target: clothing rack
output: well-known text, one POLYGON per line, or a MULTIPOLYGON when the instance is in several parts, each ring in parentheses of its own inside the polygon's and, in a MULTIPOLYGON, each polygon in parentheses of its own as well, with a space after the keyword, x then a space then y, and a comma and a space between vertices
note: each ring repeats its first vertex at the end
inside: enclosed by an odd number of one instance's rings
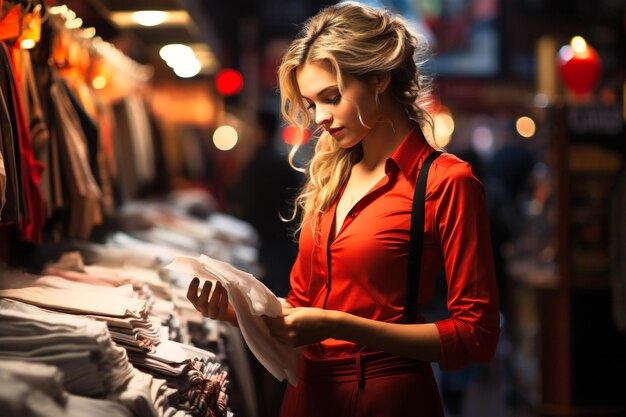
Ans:
MULTIPOLYGON (((39 279, 44 271, 43 266, 58 258, 59 248, 95 245, 123 229, 138 231, 132 227, 139 215, 124 215, 124 206, 148 194, 147 190, 164 181, 158 176, 167 174, 157 163, 160 150, 155 138, 159 132, 142 93, 152 80, 152 68, 134 61, 113 45, 100 38, 89 28, 83 28, 74 12, 66 8, 47 8, 38 2, 0 3, 0 111, 2 134, 0 141, 0 276, 21 271, 5 281, 0 291, 10 291, 0 297, 0 302, 21 297, 30 312, 30 298, 37 290, 24 290, 27 280, 15 277, 27 270, 39 279), (32 21, 35 8, 42 5, 35 20, 40 23, 41 37, 32 49, 23 48, 24 24, 32 21), (97 74, 109 78, 106 87, 100 90, 94 87, 93 80, 97 74), (5 25, 12 25, 10 34, 5 25)), ((217 372, 224 355, 212 358, 213 366, 192 347, 187 328, 188 320, 173 314, 161 318, 161 325, 175 342, 180 342, 194 363, 195 369, 187 369, 197 383, 195 391, 183 391, 193 397, 193 406, 178 404, 181 415, 202 415, 209 408, 217 415, 228 415, 224 396, 220 394, 226 385, 228 373, 219 374, 213 384, 207 384, 206 372, 217 372)), ((127 340, 132 359, 145 366, 147 340, 158 341, 156 332, 146 320, 141 330, 117 333, 113 339, 117 344, 127 340), (151 330, 138 342, 132 338, 148 328, 151 330)), ((231 246, 236 239, 198 239, 197 235, 189 236, 163 233, 163 228, 153 233, 161 239, 165 234, 176 242, 191 242, 199 245, 193 249, 235 256, 238 252, 231 246)), ((166 291, 159 312, 175 312, 188 303, 183 296, 167 293, 184 291, 185 284, 166 280, 151 288, 166 291)), ((250 416, 254 415, 255 407, 247 363, 229 364, 224 361, 224 369, 231 365, 241 377, 238 384, 249 387, 242 396, 250 416)), ((57 285, 78 276, 87 279, 85 267, 96 266, 85 261, 85 265, 74 265, 62 278, 52 274, 57 285)), ((28 381, 32 378, 0 363, 0 378, 28 381)), ((245 347, 237 338, 237 328, 210 337, 224 338, 241 353, 245 347)), ((55 370, 33 368, 33 374, 49 373, 53 385, 59 381, 55 370)), ((129 248, 121 260, 120 268, 130 263, 137 251, 129 248)), ((108 257, 119 248, 120 243, 110 240, 103 256, 108 257)), ((158 367, 171 375, 178 371, 160 363, 158 367)), ((215 326, 200 326, 202 338, 215 326)), ((167 251, 183 251, 179 245, 173 249, 161 240, 167 251)), ((157 222, 153 219, 144 220, 140 228, 145 234, 147 222, 157 222)), ((153 264, 153 274, 160 275, 160 264, 153 264)), ((145 385, 147 378, 142 376, 132 381, 145 385)), ((191 221, 188 216, 183 220, 177 217, 179 225, 191 221)), ((191 311, 197 321, 203 323, 199 313, 191 311)), ((208 219, 200 219, 198 224, 207 225, 208 219)), ((64 311, 63 303, 57 303, 57 309, 64 311)), ((89 252, 84 247, 79 250, 83 255, 89 252)), ((91 289, 92 295, 104 290, 91 289)), ((159 207, 161 219, 167 217, 159 207)), ((62 384, 54 390, 66 390, 62 384)), ((112 414, 117 408, 109 404, 112 414)), ((240 258, 241 263, 254 261, 240 258)), ((163 384, 159 391, 168 392, 163 384)), ((80 391, 80 384, 71 387, 80 391)), ((204 212, 213 214, 211 207, 204 212)))

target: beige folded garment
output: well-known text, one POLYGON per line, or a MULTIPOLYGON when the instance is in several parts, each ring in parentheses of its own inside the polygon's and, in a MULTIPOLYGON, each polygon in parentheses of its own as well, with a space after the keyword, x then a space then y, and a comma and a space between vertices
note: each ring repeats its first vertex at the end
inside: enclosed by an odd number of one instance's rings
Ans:
POLYGON ((132 298, 115 296, 108 294, 104 298, 96 291, 61 289, 33 287, 0 290, 0 298, 8 298, 21 301, 30 304, 59 311, 83 314, 109 315, 115 317, 125 317, 129 315, 137 315, 147 317, 148 308, 145 301, 132 298))

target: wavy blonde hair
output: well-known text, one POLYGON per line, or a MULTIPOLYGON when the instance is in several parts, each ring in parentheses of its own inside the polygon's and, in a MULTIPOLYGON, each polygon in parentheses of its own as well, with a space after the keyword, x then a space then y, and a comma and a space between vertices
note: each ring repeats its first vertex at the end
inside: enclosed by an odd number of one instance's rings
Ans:
POLYGON ((348 75, 362 80, 372 76, 390 74, 390 90, 412 120, 432 126, 432 119, 424 108, 430 98, 430 80, 418 70, 430 54, 424 42, 419 42, 400 17, 387 11, 351 3, 327 7, 305 22, 301 31, 284 56, 278 72, 279 86, 281 94, 281 112, 286 121, 299 131, 299 139, 290 151, 289 160, 293 168, 306 173, 308 180, 296 198, 291 220, 295 219, 298 209, 302 208, 302 219, 297 229, 310 220, 312 229, 316 232, 319 216, 331 206, 349 177, 352 167, 360 158, 360 146, 343 150, 327 132, 320 133, 315 148, 315 152, 306 169, 296 168, 292 159, 302 143, 304 132, 313 122, 300 92, 296 78, 296 69, 309 62, 325 61, 330 64, 337 81, 339 92, 343 93, 343 76, 348 75))

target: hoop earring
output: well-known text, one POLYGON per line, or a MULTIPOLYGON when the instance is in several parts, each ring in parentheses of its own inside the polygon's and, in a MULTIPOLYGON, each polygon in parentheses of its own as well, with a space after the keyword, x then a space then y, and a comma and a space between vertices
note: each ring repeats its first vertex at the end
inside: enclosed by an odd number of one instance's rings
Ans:
POLYGON ((380 112, 380 102, 379 97, 380 93, 380 89, 377 89, 375 94, 375 98, 376 110, 379 114, 380 112))
MULTIPOLYGON (((376 112, 379 116, 381 112, 381 104, 379 98, 380 90, 378 87, 375 92, 375 102, 376 112)), ((365 123, 362 116, 361 112, 359 107, 358 112, 358 117, 361 124, 365 127, 369 129, 370 129, 374 126, 373 125, 371 126, 365 123)), ((374 123, 379 122, 376 119, 374 123)))
POLYGON ((363 120, 362 115, 360 111, 360 109, 358 109, 358 116, 359 120, 362 125, 363 126, 369 129, 373 128, 372 127, 372 126, 367 125, 363 120))

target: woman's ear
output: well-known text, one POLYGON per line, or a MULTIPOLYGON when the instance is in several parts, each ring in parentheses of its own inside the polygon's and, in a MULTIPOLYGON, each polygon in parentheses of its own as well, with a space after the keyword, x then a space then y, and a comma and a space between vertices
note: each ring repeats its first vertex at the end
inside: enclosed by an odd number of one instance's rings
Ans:
POLYGON ((385 92, 388 87, 390 83, 391 78, 391 74, 388 72, 387 72, 377 75, 376 76, 376 90, 377 94, 381 94, 385 92))

